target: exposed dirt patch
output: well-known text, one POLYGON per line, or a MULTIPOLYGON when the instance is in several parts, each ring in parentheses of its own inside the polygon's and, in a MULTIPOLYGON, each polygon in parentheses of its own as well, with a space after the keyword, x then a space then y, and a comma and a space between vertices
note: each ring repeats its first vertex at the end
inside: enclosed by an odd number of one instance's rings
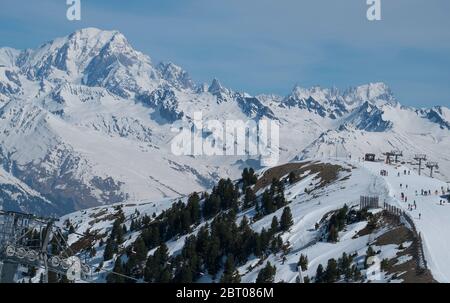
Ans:
POLYGON ((82 237, 71 245, 70 247, 73 252, 76 253, 86 250, 92 247, 95 242, 105 237, 107 235, 105 234, 89 234, 82 237))
POLYGON ((262 176, 258 178, 258 179, 254 187, 255 192, 262 188, 264 188, 270 185, 271 184, 273 179, 280 179, 284 176, 289 174, 290 172, 300 170, 305 166, 311 163, 309 162, 304 162, 302 163, 289 163, 285 164, 275 167, 271 168, 264 172, 262 176))
POLYGON ((90 221, 89 222, 88 224, 91 226, 92 226, 97 223, 104 221, 114 221, 118 216, 118 214, 109 214, 105 216, 100 218, 100 217, 90 221))
POLYGON ((393 228, 377 238, 374 244, 378 246, 393 244, 397 245, 401 248, 402 243, 409 242, 412 244, 400 250, 395 258, 388 260, 384 269, 387 273, 391 274, 396 278, 402 279, 404 283, 433 283, 437 282, 433 278, 430 271, 427 269, 425 270, 418 267, 419 253, 419 244, 418 239, 410 229, 401 224, 396 224, 396 220, 389 216, 383 216, 383 218, 387 224, 391 225, 393 228), (401 262, 402 258, 408 257, 408 256, 412 257, 408 260, 401 262))
POLYGON ((257 191, 270 185, 273 179, 281 179, 287 176, 292 172, 295 174, 296 182, 300 181, 304 178, 303 174, 308 171, 311 172, 308 174, 317 174, 321 181, 319 185, 315 188, 310 190, 310 192, 315 189, 323 187, 338 179, 339 172, 344 171, 350 172, 350 169, 345 169, 341 166, 327 163, 313 162, 304 162, 300 163, 289 163, 268 169, 264 174, 260 177, 255 185, 254 190, 257 191))

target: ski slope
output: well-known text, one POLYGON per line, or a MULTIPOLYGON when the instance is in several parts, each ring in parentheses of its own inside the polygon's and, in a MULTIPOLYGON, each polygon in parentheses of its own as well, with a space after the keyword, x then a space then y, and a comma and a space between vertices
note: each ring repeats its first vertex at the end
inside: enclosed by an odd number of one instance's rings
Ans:
POLYGON ((378 177, 383 180, 385 188, 380 181, 379 188, 381 201, 384 201, 402 208, 409 214, 422 238, 424 247, 425 256, 428 266, 436 280, 440 282, 450 282, 450 262, 449 258, 450 248, 450 204, 446 203, 440 204, 442 188, 446 191, 450 185, 444 182, 424 175, 419 176, 417 172, 406 166, 402 165, 388 165, 383 163, 365 162, 361 165, 378 177), (418 209, 408 210, 408 204, 414 204, 415 200, 418 209), (427 191, 431 190, 431 195, 424 196, 420 194, 422 189, 427 191), (388 176, 380 176, 380 170, 387 170, 388 176), (408 201, 402 201, 401 196, 402 192, 407 197, 408 201), (437 189, 438 194, 434 194, 437 189), (406 175, 403 173, 406 169, 406 175))
MULTIPOLYGON (((346 205, 358 209, 360 196, 377 195, 381 201, 400 207, 410 215, 422 239, 427 264, 435 280, 442 282, 450 282, 450 264, 447 260, 450 249, 450 236, 446 233, 450 224, 450 204, 439 205, 440 195, 433 194, 435 190, 447 189, 447 183, 418 174, 404 165, 387 165, 380 162, 359 162, 346 159, 329 159, 311 163, 327 163, 337 165, 341 168, 335 180, 325 186, 321 186, 321 177, 307 168, 302 175, 303 179, 293 184, 286 184, 285 194, 292 212, 294 224, 288 231, 281 233, 284 243, 289 243, 289 252, 272 254, 263 259, 251 256, 246 263, 238 267, 242 282, 254 282, 260 270, 269 262, 277 267, 275 282, 295 283, 299 276, 297 265, 301 253, 309 258, 308 268, 301 273, 302 277, 314 278, 318 265, 326 266, 329 259, 341 257, 343 253, 356 256, 354 262, 361 269, 364 281, 397 283, 405 281, 400 271, 397 275, 387 271, 378 271, 379 275, 373 278, 372 274, 376 269, 364 269, 365 256, 369 244, 378 253, 378 258, 392 260, 399 264, 412 260, 413 255, 405 255, 398 243, 378 244, 376 240, 392 228, 387 225, 383 225, 372 233, 368 234, 358 235, 367 225, 367 220, 347 225, 339 234, 339 242, 331 243, 321 240, 321 231, 315 229, 315 224, 331 213, 346 205), (409 212, 407 203, 412 204, 416 201, 417 209, 409 212), (427 196, 420 195, 421 189, 431 190, 432 194, 427 196), (380 170, 387 170, 388 176, 384 177, 380 175, 380 170), (401 193, 408 197, 408 202, 402 202, 401 193), (316 188, 312 192, 306 193, 306 189, 316 188)), ((114 221, 117 205, 122 205, 126 220, 125 224, 129 231, 131 219, 144 215, 158 214, 177 200, 165 199, 158 201, 147 201, 143 203, 128 203, 105 206, 79 211, 62 217, 60 223, 65 225, 68 219, 78 232, 69 236, 68 243, 73 244, 80 240, 80 236, 88 231, 103 236, 105 242, 114 221)), ((169 255, 179 254, 187 237, 196 233, 207 221, 193 228, 192 233, 176 237, 167 242, 169 255)), ((250 224, 255 231, 270 228, 273 216, 281 217, 282 208, 250 224)), ((96 282, 104 282, 106 272, 112 269, 115 259, 104 262, 102 272, 92 278, 96 282)), ((88 262, 93 268, 97 268, 101 262, 104 248, 94 243, 97 250, 97 256, 88 262)), ((141 231, 133 231, 126 235, 126 241, 120 245, 124 248, 131 246, 139 235, 141 231)), ((206 283, 215 282, 221 277, 220 272, 215 278, 206 273, 197 281, 206 283)), ((253 208, 238 213, 238 221, 245 216, 249 219, 256 214, 253 208)), ((413 242, 405 241, 401 245, 406 248, 413 242)), ((257 191, 260 195, 264 188, 257 191)), ((180 200, 186 203, 186 197, 180 200)), ((382 209, 372 210, 376 213, 382 209)), ((153 254, 154 249, 147 253, 153 254)))

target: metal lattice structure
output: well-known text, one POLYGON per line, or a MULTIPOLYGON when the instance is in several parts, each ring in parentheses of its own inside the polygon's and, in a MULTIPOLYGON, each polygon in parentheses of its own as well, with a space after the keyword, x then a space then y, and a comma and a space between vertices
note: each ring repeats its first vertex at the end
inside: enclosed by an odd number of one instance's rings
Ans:
POLYGON ((398 150, 391 150, 393 151, 389 151, 382 154, 385 155, 386 158, 385 161, 386 164, 390 164, 392 163, 392 159, 390 158, 394 157, 395 164, 396 163, 398 163, 398 158, 403 156, 403 152, 398 150))
POLYGON ((5 283, 11 283, 15 282, 15 278, 19 265, 30 266, 43 269, 43 283, 48 282, 48 273, 53 272, 57 274, 80 279, 87 278, 90 274, 90 268, 86 264, 82 264, 70 248, 61 229, 55 226, 55 219, 41 218, 33 215, 10 211, 0 211, 0 282, 5 283))
POLYGON ((434 169, 439 169, 438 163, 436 162, 427 162, 425 165, 426 167, 430 169, 430 175, 431 179, 433 177, 433 173, 434 169))
POLYGON ((398 159, 399 157, 403 157, 403 152, 398 150, 393 150, 392 152, 391 150, 391 155, 394 157, 395 161, 395 163, 398 163, 398 159))
POLYGON ((427 156, 424 154, 416 154, 414 158, 418 163, 419 168, 418 172, 420 176, 421 175, 422 161, 426 161, 427 160, 427 156))

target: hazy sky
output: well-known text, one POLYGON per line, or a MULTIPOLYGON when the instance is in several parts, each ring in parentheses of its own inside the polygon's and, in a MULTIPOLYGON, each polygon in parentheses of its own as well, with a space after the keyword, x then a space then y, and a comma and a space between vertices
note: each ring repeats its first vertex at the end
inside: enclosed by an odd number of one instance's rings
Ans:
POLYGON ((18 48, 34 48, 46 41, 68 34, 79 28, 92 27, 120 30, 135 48, 149 55, 154 62, 171 61, 185 68, 197 82, 209 82, 215 76, 226 86, 254 94, 267 93, 288 94, 295 84, 306 86, 317 85, 344 88, 369 82, 383 81, 389 85, 401 103, 416 106, 445 105, 450 106, 450 0, 382 0, 382 21, 370 22, 366 19, 367 0, 144 0, 82 0, 82 20, 69 22, 66 18, 66 0, 0 0, 0 45, 18 48))

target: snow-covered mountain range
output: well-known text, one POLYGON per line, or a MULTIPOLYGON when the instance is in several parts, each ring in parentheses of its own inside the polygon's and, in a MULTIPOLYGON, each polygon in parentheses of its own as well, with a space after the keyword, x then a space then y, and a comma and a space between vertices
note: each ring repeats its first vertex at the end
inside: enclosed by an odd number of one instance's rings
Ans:
POLYGON ((209 187, 222 176, 237 177, 244 166, 258 166, 258 158, 231 156, 176 156, 170 151, 171 140, 174 136, 173 121, 190 121, 194 112, 202 111, 204 119, 276 119, 280 124, 280 162, 313 157, 360 157, 367 152, 380 153, 394 149, 403 150, 406 157, 419 153, 426 153, 430 160, 438 162, 441 168, 435 175, 447 181, 450 176, 450 109, 446 106, 419 109, 402 106, 385 83, 373 83, 356 87, 343 91, 318 87, 308 88, 295 87, 288 96, 264 95, 253 96, 224 87, 216 78, 210 85, 194 83, 186 71, 172 63, 154 64, 148 56, 134 49, 120 32, 87 28, 49 42, 35 49, 21 51, 9 48, 0 48, 0 162, 2 166, 0 181, 2 189, 0 207, 46 214, 62 214, 78 209, 119 202, 143 201, 180 196, 209 187), (12 190, 4 190, 6 185, 12 190), (19 192, 22 198, 16 199, 19 192))

